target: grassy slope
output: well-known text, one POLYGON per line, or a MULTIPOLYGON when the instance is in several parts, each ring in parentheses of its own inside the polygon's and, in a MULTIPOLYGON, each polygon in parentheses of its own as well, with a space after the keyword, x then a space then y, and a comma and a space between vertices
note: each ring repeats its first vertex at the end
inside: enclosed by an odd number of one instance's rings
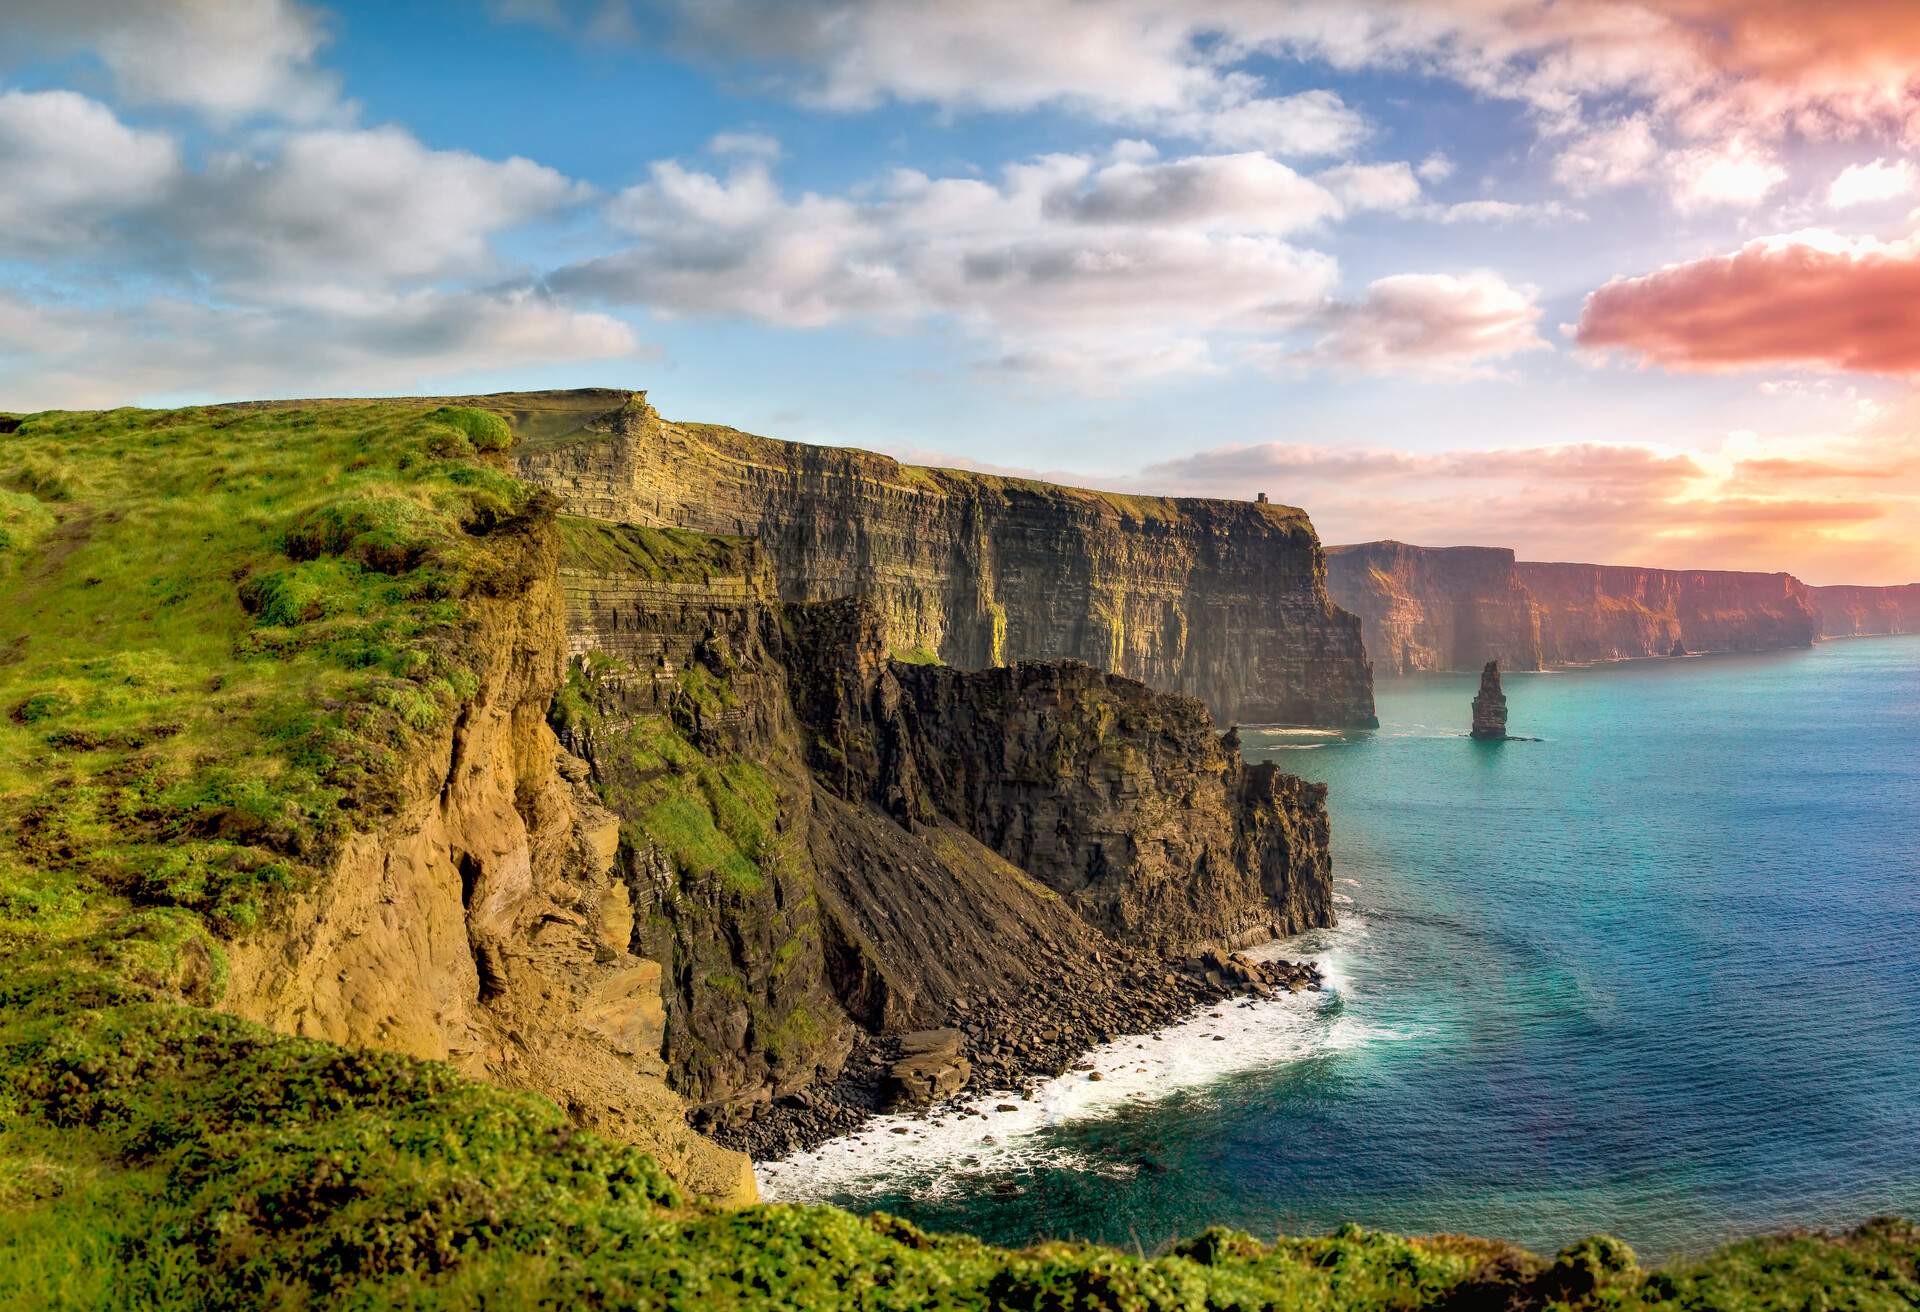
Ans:
POLYGON ((526 492, 488 463, 503 434, 486 415, 341 402, 327 406, 35 416, 0 440, 0 975, 0 1308, 664 1306, 1149 1308, 1591 1306, 1914 1308, 1920 1235, 1891 1222, 1843 1239, 1801 1237, 1741 1244, 1698 1266, 1645 1279, 1607 1242, 1578 1247, 1552 1266, 1477 1240, 1411 1240, 1356 1232, 1268 1245, 1214 1231, 1152 1262, 1074 1245, 1012 1253, 828 1209, 770 1207, 723 1214, 688 1202, 638 1153, 570 1131, 551 1104, 460 1079, 442 1066, 276 1035, 218 1013, 222 937, 270 919, 275 896, 313 876, 345 831, 377 822, 410 746, 452 714, 472 679, 461 658, 466 597, 517 586, 515 543, 542 523, 526 492))

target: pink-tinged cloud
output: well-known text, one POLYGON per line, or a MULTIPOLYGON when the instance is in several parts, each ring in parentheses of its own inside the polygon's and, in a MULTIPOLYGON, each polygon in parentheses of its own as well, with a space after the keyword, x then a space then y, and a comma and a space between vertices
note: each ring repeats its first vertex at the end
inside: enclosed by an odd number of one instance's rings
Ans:
POLYGON ((1402 479, 1428 483, 1435 481, 1510 481, 1529 486, 1556 484, 1587 488, 1640 488, 1665 495, 1706 475, 1693 456, 1636 445, 1588 443, 1536 447, 1418 453, 1379 448, 1335 447, 1290 443, 1218 447, 1147 466, 1137 477, 1143 486, 1237 496, 1254 483, 1279 479, 1312 480, 1329 484, 1402 479))
POLYGON ((1900 477, 1914 468, 1911 462, 1870 466, 1848 465, 1829 461, 1799 458, 1775 457, 1738 461, 1732 479, 1739 484, 1798 484, 1812 481, 1831 482, 1881 481, 1900 477))
POLYGON ((1310 348, 1288 355, 1288 361, 1328 366, 1360 374, 1405 374, 1459 378, 1487 376, 1492 362, 1548 347, 1535 330, 1541 313, 1530 287, 1510 285, 1496 273, 1482 271, 1460 276, 1441 274, 1401 274, 1378 279, 1355 301, 1331 304, 1320 317, 1326 331, 1310 348))
POLYGON ((1589 295, 1578 324, 1578 340, 1584 347, 1621 350, 1655 366, 1684 371, 1711 371, 1769 365, 1900 376, 1920 376, 1920 238, 1885 243, 1870 238, 1846 239, 1821 230, 1754 240, 1732 254, 1677 264, 1639 277, 1616 279, 1589 295))
MULTIPOLYGON (((1815 582, 1901 583, 1920 579, 1920 463, 1907 458, 1915 439, 1902 427, 1842 444, 1831 453, 1764 447, 1728 465, 1712 457, 1641 444, 1581 443, 1483 450, 1409 451, 1379 447, 1283 442, 1225 446, 1196 451, 1129 472, 1046 472, 1056 482, 1160 495, 1192 495, 1250 499, 1257 491, 1308 510, 1324 542, 1352 542, 1391 538, 1430 545, 1512 546, 1526 559, 1564 559, 1678 568, 1784 569, 1815 582)), ((942 453, 896 452, 920 463, 979 468, 979 464, 942 453)))
POLYGON ((1920 11, 1908 0, 1844 0, 1840 3, 1815 4, 1805 0, 1658 0, 1646 7, 1665 13, 1691 31, 1701 56, 1732 75, 1837 93, 1905 89, 1920 66, 1920 11))

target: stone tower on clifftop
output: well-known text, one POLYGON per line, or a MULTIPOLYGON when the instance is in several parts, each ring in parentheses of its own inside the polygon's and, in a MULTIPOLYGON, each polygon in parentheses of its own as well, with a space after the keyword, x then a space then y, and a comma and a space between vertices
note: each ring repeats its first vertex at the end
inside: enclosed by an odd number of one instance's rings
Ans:
POLYGON ((1501 684, 1498 660, 1489 660, 1483 668, 1479 690, 1473 701, 1471 738, 1484 741, 1500 741, 1507 737, 1507 705, 1501 684))

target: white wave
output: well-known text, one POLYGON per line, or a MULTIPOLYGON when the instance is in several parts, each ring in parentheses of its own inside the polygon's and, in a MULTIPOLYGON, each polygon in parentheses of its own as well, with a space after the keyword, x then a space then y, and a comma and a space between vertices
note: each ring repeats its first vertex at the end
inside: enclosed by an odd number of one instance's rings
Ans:
POLYGON ((1222 1003, 1155 1035, 1124 1037, 1091 1051, 1076 1064, 1089 1067, 1041 1083, 1027 1096, 1006 1089, 944 1105, 924 1117, 903 1114, 877 1117, 852 1134, 756 1168, 762 1198, 772 1201, 817 1201, 902 1189, 923 1200, 983 1185, 983 1178, 1040 1166, 1125 1175, 1136 1167, 1092 1159, 1044 1142, 1043 1133, 1053 1127, 1149 1104, 1230 1076, 1401 1036, 1366 1026, 1344 1004, 1347 953, 1368 934, 1364 919, 1348 915, 1338 927, 1249 951, 1253 957, 1314 956, 1323 971, 1324 990, 1222 1003))

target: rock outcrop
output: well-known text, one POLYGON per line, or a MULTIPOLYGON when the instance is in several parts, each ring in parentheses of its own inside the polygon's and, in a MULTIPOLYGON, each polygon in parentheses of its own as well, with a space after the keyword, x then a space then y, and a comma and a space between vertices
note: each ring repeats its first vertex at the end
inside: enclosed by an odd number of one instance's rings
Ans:
POLYGON ((1882 587, 1841 585, 1812 587, 1811 591, 1820 622, 1820 637, 1840 637, 1920 633, 1920 583, 1882 587))
POLYGON ((866 602, 850 601, 802 608, 787 626, 797 636, 792 665, 838 677, 829 699, 817 685, 803 689, 803 713, 814 732, 816 766, 841 795, 882 807, 906 824, 943 821, 960 827, 1066 900, 1080 918, 1118 938, 1176 954, 1258 942, 1332 922, 1324 788, 1243 760, 1235 734, 1219 735, 1198 700, 1154 692, 1141 684, 1076 662, 1030 663, 976 672, 886 660, 883 619, 866 602))
MULTIPOLYGON (((706 1124, 737 1139, 775 1104, 808 1104, 868 1037, 935 1030, 971 1013, 996 1017, 996 1034, 1085 1003, 1069 987, 1115 998, 1166 971, 1155 951, 1184 956, 1332 922, 1324 789, 1245 762, 1199 703, 1076 663, 1026 663, 972 673, 893 658, 882 609, 861 597, 815 603, 784 602, 759 542, 566 517, 560 522, 572 673, 554 711, 563 743, 590 763, 599 798, 621 818, 618 862, 634 912, 631 953, 662 963, 669 1076, 706 1124)), ((903 1054, 888 1069, 892 1098, 931 1096, 973 1073, 943 1049, 903 1054)))
POLYGON ((1328 548, 1329 590, 1338 603, 1361 616, 1366 643, 1381 674, 1398 675, 1431 670, 1473 670, 1491 656, 1510 668, 1527 669, 1685 653, 1776 650, 1810 645, 1820 630, 1812 590, 1788 574, 1727 571, 1681 571, 1585 564, 1516 561, 1511 550, 1491 548, 1427 548, 1382 542, 1328 548))
POLYGON ((1476 740, 1489 741, 1504 741, 1507 736, 1507 701, 1502 688, 1499 666, 1497 660, 1489 660, 1482 670, 1480 686, 1473 700, 1470 736, 1476 740))
POLYGON ((1203 700, 1220 723, 1375 724, 1370 673, 1357 620, 1328 600, 1320 545, 1304 512, 1278 504, 1127 496, 973 473, 909 466, 875 453, 770 440, 711 425, 665 423, 639 393, 585 392, 542 397, 480 398, 492 408, 514 410, 528 439, 515 448, 519 473, 551 490, 569 513, 594 519, 752 538, 760 547, 783 600, 802 603, 865 596, 882 616, 889 650, 969 670, 1031 659, 1073 659, 1203 700))

